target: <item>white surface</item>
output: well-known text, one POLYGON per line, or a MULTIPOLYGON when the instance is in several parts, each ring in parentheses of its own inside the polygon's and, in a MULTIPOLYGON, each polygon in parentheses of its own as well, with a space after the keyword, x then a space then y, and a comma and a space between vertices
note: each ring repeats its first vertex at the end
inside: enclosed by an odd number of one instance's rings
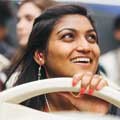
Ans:
POLYGON ((120 118, 114 116, 106 115, 94 114, 90 113, 78 112, 63 112, 51 113, 47 113, 39 111, 29 108, 19 105, 8 103, 1 103, 0 106, 0 120, 93 120, 94 117, 94 120, 120 120, 120 118))
MULTIPOLYGON (((72 78, 53 78, 49 79, 39 80, 32 82, 17 86, 18 87, 11 88, 0 93, 0 102, 18 103, 20 103, 26 100, 35 96, 41 95, 47 93, 57 92, 62 91, 66 91, 79 92, 80 86, 80 84, 79 83, 76 87, 72 87, 72 78)), ((102 89, 98 91, 94 91, 93 96, 95 96, 111 103, 120 108, 120 92, 115 89, 112 88, 107 86, 102 89)), ((87 91, 86 92, 87 94, 87 91)))
MULTIPOLYGON (((120 120, 120 118, 113 116, 104 115, 88 113, 74 112, 51 113, 47 113, 39 111, 23 106, 16 104, 13 103, 18 103, 34 96, 41 95, 41 94, 53 92, 58 91, 69 91, 78 92, 80 87, 80 83, 78 86, 74 87, 73 88, 71 84, 72 82, 72 78, 51 78, 53 79, 41 80, 25 84, 12 88, 11 88, 0 93, 0 120, 93 120, 94 117, 94 120, 120 120)), ((94 96, 96 96, 112 102, 118 106, 120 106, 120 93, 112 88, 107 87, 98 92, 94 92, 94 96), (112 100, 114 101, 111 101, 112 100)))
POLYGON ((4 68, 8 67, 10 65, 10 61, 4 56, 1 54, 0 55, 0 71, 4 68))
POLYGON ((55 1, 64 2, 79 2, 92 4, 96 4, 109 5, 115 5, 119 6, 120 4, 120 0, 57 0, 55 1))

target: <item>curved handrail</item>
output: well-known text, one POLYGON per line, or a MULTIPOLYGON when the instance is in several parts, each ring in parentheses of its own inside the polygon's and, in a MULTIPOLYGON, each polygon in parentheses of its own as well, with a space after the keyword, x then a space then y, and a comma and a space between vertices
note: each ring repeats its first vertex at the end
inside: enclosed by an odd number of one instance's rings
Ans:
MULTIPOLYGON (((4 91, 0 93, 0 102, 5 102, 16 103, 20 103, 30 98, 47 93, 58 92, 62 91, 66 91, 79 92, 80 86, 80 82, 76 87, 72 87, 72 78, 67 78, 63 77, 65 78, 53 78, 41 80, 36 80, 38 81, 31 82, 14 87, 4 91)), ((108 86, 107 86, 102 89, 98 91, 94 91, 93 96, 95 96, 111 103, 120 108, 120 92, 108 86)), ((87 95, 87 90, 86 93, 87 95)))
POLYGON ((4 103, 4 102, 0 104, 0 120, 93 120, 94 117, 94 120, 120 120, 119 117, 110 115, 104 115, 96 113, 95 115, 95 113, 77 112, 69 111, 55 112, 49 113, 40 111, 33 109, 23 106, 17 104, 9 103, 4 103))

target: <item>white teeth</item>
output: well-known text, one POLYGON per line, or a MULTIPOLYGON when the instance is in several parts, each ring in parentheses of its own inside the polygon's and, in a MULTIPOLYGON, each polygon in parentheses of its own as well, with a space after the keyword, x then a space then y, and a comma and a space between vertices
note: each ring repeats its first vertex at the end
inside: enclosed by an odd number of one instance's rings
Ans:
POLYGON ((75 58, 77 59, 73 59, 72 62, 75 63, 79 62, 84 63, 90 63, 90 58, 75 58))

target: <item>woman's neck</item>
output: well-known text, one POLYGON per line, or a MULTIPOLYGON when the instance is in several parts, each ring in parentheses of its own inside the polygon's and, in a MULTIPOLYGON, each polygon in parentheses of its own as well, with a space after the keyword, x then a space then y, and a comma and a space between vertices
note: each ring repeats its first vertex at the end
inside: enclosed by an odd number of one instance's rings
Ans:
POLYGON ((50 93, 52 94, 47 94, 45 97, 46 101, 45 99, 46 102, 44 111, 45 110, 46 112, 50 112, 63 111, 70 111, 68 110, 73 111, 77 111, 77 109, 66 99, 60 96, 59 94, 55 93, 50 93))

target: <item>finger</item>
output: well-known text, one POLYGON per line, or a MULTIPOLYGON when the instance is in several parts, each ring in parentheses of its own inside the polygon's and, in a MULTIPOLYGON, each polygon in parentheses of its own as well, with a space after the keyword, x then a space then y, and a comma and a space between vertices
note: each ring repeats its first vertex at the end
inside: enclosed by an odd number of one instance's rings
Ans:
POLYGON ((78 73, 73 76, 72 85, 73 87, 77 85, 78 82, 82 79, 83 73, 78 73))
POLYGON ((83 77, 81 81, 81 86, 80 93, 83 94, 84 94, 85 90, 88 86, 90 83, 92 79, 93 75, 91 72, 87 72, 83 77))
POLYGON ((108 86, 108 84, 107 80, 102 79, 96 87, 96 90, 100 90, 101 89, 105 86, 108 86))
POLYGON ((90 89, 95 89, 99 83, 102 79, 102 76, 95 74, 97 75, 94 75, 92 80, 91 81, 89 88, 90 89))
POLYGON ((97 86, 101 80, 102 78, 102 76, 95 74, 97 75, 94 75, 90 83, 88 93, 90 95, 92 95, 97 86))
POLYGON ((87 87, 90 83, 92 79, 93 75, 91 72, 88 72, 85 74, 84 75, 82 78, 81 83, 81 88, 87 88, 87 87))

